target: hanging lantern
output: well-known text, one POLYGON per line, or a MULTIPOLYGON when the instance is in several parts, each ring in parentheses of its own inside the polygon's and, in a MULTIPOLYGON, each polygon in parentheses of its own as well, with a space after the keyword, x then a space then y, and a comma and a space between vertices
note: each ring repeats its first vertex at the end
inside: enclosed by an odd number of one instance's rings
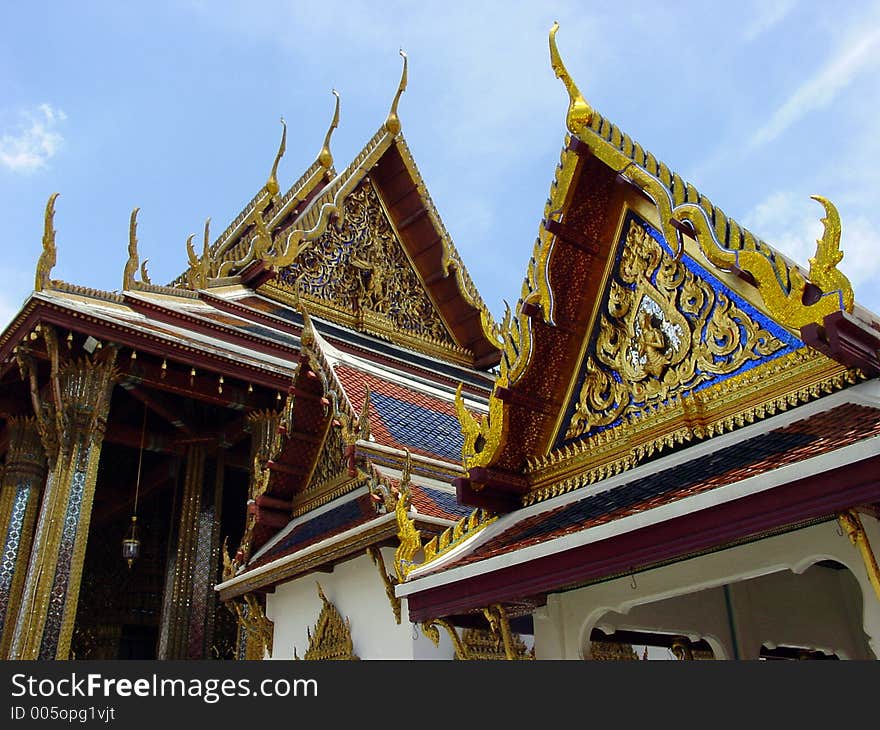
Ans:
POLYGON ((127 562, 129 569, 132 567, 134 560, 138 558, 140 554, 140 541, 138 537, 137 522, 137 516, 132 514, 130 526, 122 543, 122 556, 127 562))
POLYGON ((146 413, 147 407, 145 403, 142 424, 142 430, 139 454, 133 509, 129 528, 122 542, 122 556, 131 570, 134 560, 140 556, 140 540, 138 536, 137 521, 137 511, 140 481, 141 477, 143 455, 145 439, 146 419, 146 413))

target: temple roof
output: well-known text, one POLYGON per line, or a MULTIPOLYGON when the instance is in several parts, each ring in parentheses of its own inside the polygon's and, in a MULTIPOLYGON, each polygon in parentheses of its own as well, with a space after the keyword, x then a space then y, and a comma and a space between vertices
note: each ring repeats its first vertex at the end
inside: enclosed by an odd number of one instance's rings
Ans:
POLYGON ((27 300, 22 310, 0 337, 0 352, 4 357, 35 322, 42 321, 94 336, 107 342, 114 342, 177 361, 204 364, 219 372, 234 373, 265 385, 283 388, 289 381, 295 365, 293 357, 299 346, 298 337, 240 317, 232 316, 196 298, 185 298, 139 292, 120 294, 93 290, 61 284, 58 288, 36 292, 27 300))
MULTIPOLYGON (((298 306, 301 297, 315 315, 444 360, 484 370, 496 365, 500 357, 495 323, 470 278, 435 207, 402 134, 396 106, 406 85, 406 62, 403 77, 387 120, 341 173, 334 171, 329 146, 330 134, 339 121, 339 104, 318 159, 283 196, 278 196, 275 172, 286 145, 286 131, 268 182, 212 245, 206 225, 202 255, 187 241, 190 268, 169 286, 199 291, 234 283, 246 283, 270 298, 298 306)), ((128 269, 137 272, 137 252, 134 246, 128 269)), ((131 288, 144 286, 131 275, 128 280, 131 288)))
POLYGON ((849 505, 876 502, 880 494, 874 477, 880 457, 880 393, 871 381, 802 407, 803 413, 784 413, 705 443, 697 444, 586 488, 565 494, 503 516, 471 536, 450 544, 444 552, 412 571, 397 595, 408 596, 415 619, 465 611, 467 602, 540 600, 544 594, 649 568, 759 538, 780 531, 833 518, 849 505), (555 561, 559 572, 547 570, 548 561, 555 561))

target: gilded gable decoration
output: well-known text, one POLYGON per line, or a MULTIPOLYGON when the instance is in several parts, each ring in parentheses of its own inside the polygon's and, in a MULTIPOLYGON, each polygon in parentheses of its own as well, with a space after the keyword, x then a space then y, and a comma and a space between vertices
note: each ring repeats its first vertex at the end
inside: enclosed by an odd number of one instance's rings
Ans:
MULTIPOLYGON (((359 658, 354 652, 351 631, 350 620, 344 620, 334 605, 329 601, 318 582, 317 587, 319 596, 324 604, 313 629, 306 629, 309 640, 309 646, 303 658, 307 660, 355 660, 359 658)), ((298 659, 296 649, 294 649, 294 658, 298 659)))
POLYGON ((586 355, 582 383, 563 439, 572 440, 668 401, 672 398, 689 396, 694 390, 742 370, 746 366, 795 349, 801 344, 780 327, 759 324, 757 313, 748 314, 745 302, 699 275, 699 269, 689 260, 677 259, 660 242, 660 235, 631 214, 620 247, 618 262, 610 279, 594 337, 586 355))
POLYGON ((280 272, 278 285, 285 290, 299 290, 299 296, 311 305, 312 311, 332 310, 375 333, 402 332, 439 345, 455 348, 456 346, 396 236, 372 184, 367 178, 344 202, 344 219, 338 226, 330 225, 319 239, 299 253, 295 263, 280 272))
POLYGON ((822 325, 825 316, 838 311, 852 312, 853 292, 849 281, 836 267, 843 255, 840 249, 840 220, 834 205, 820 196, 812 197, 825 207, 824 232, 811 263, 809 283, 798 269, 729 218, 698 192, 595 111, 584 113, 580 93, 564 69, 555 44, 556 24, 550 32, 551 63, 565 85, 570 97, 569 128, 598 159, 630 180, 649 195, 657 206, 663 234, 668 242, 678 242, 678 256, 683 249, 682 231, 694 237, 702 252, 713 266, 724 271, 740 272, 754 283, 766 311, 775 321, 795 331, 811 323, 822 325))
MULTIPOLYGON (((507 438, 510 406, 502 400, 504 391, 516 385, 525 373, 533 357, 532 319, 538 317, 547 325, 554 325, 554 296, 548 274, 555 238, 552 231, 566 207, 577 171, 580 154, 572 146, 579 145, 640 188, 657 204, 663 238, 676 248, 675 259, 683 253, 682 232, 694 237, 711 270, 739 273, 754 285, 756 296, 749 299, 776 322, 794 333, 809 323, 820 323, 832 312, 852 310, 852 287, 836 266, 842 256, 839 248, 840 226, 834 205, 823 198, 813 196, 826 208, 825 231, 811 262, 809 283, 793 265, 730 218, 588 104, 565 67, 555 42, 559 24, 554 24, 549 34, 550 62, 556 76, 562 80, 570 99, 566 122, 572 137, 567 139, 544 212, 544 218, 518 304, 499 327, 490 333, 503 352, 495 389, 489 399, 489 414, 477 419, 462 406, 457 409, 464 437, 462 460, 464 468, 491 467, 501 458, 507 438)), ((625 408, 616 399, 623 392, 620 380, 609 379, 595 358, 589 365, 594 369, 593 386, 586 397, 583 415, 574 433, 587 431, 599 411, 625 408)), ((657 360, 658 349, 650 343, 657 333, 638 327, 644 362, 633 366, 637 372, 662 371, 660 383, 668 370, 681 366, 673 361, 685 351, 675 346, 657 360)), ((668 308, 666 326, 673 335, 683 322, 668 308)), ((714 317, 713 326, 723 327, 723 309, 714 317)), ((643 323, 652 298, 643 299, 643 323)), ((478 492, 482 485, 473 482, 471 487, 478 492)))
POLYGON ((327 493, 336 494, 335 488, 351 480, 352 476, 348 471, 348 459, 346 453, 346 447, 339 429, 331 428, 328 433, 322 450, 308 484, 304 497, 310 500, 315 495, 327 493))

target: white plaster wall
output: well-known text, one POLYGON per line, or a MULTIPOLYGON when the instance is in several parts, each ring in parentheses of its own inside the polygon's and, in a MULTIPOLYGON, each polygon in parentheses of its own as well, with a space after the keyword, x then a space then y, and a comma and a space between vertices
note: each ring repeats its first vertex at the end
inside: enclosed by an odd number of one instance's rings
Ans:
MULTIPOLYGON (((303 656, 309 645, 307 631, 314 628, 323 605, 318 595, 316 582, 320 583, 328 600, 334 604, 344 619, 350 619, 354 651, 361 659, 379 659, 450 658, 453 652, 449 638, 437 648, 408 621, 405 600, 402 607, 402 620, 400 625, 395 623, 394 615, 376 566, 366 554, 336 565, 332 573, 315 572, 278 586, 275 592, 267 595, 267 617, 274 622, 273 659, 292 659, 295 645, 299 657, 303 656)), ((393 565, 394 549, 383 548, 382 553, 386 566, 393 565)))
MULTIPOLYGON (((610 615, 624 629, 628 620, 631 628, 662 630, 660 624, 670 627, 667 632, 704 635, 719 656, 734 656, 730 632, 719 622, 721 587, 730 584, 740 657, 757 656, 754 636, 772 630, 795 645, 804 639, 806 628, 828 620, 833 608, 833 637, 824 639, 851 657, 880 655, 880 601, 874 591, 858 551, 832 521, 645 572, 562 593, 548 596, 547 604, 535 613, 536 656, 540 659, 582 659, 592 630, 610 615), (812 579, 812 570, 805 583, 793 582, 814 563, 825 559, 837 560, 851 572, 821 570, 822 578, 812 579), (737 583, 789 570, 786 576, 738 590, 737 583), (775 604, 778 608, 775 629, 754 616, 775 604), (694 596, 672 605, 656 604, 680 596, 694 596), (702 604, 703 614, 698 621, 694 614, 702 604), (681 607, 682 616, 674 617, 676 606, 681 607), (718 589, 701 597, 699 592, 718 589), (637 608, 654 603, 653 608, 637 608)), ((880 544, 880 526, 872 517, 862 516, 866 531, 875 544, 880 544)))

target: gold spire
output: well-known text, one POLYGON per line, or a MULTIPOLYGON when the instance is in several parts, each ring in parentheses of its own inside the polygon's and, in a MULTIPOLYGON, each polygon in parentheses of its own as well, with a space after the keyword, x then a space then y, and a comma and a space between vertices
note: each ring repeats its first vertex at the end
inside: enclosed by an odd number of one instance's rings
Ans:
POLYGON ((139 258, 137 246, 138 243, 136 235, 137 229, 137 215, 139 211, 139 207, 135 207, 132 212, 130 218, 128 253, 128 259, 125 265, 123 275, 123 290, 130 290, 134 288, 135 276, 139 266, 139 258))
POLYGON ((42 246, 43 250, 37 262, 34 290, 39 292, 51 285, 50 276, 52 269, 56 263, 57 253, 55 242, 55 231, 53 227, 55 201, 59 194, 57 192, 50 195, 46 206, 44 218, 44 231, 42 239, 42 246))
POLYGON ((275 197, 278 193, 280 189, 277 177, 277 169, 280 161, 286 150, 286 137, 287 129, 285 120, 281 116, 281 123, 283 127, 282 139, 277 153, 268 179, 265 187, 270 196, 275 197))
POLYGON ((401 125, 397 111, 398 103, 401 96, 407 85, 407 67, 408 61, 406 53, 400 48, 399 53, 403 59, 403 69, 399 85, 384 125, 386 131, 393 135, 400 133, 401 125))
POLYGON ((549 34, 550 55, 551 65, 557 78, 561 79, 566 88, 570 99, 566 122, 567 128, 572 134, 579 135, 591 122, 593 111, 582 95, 565 67, 558 50, 555 37, 559 27, 558 22, 554 22, 549 34))
POLYGON ((332 133, 338 127, 340 110, 340 95, 334 88, 331 93, 336 97, 334 114, 329 128, 324 139, 323 145, 317 159, 320 165, 328 170, 332 167, 333 159, 329 146, 332 133))

